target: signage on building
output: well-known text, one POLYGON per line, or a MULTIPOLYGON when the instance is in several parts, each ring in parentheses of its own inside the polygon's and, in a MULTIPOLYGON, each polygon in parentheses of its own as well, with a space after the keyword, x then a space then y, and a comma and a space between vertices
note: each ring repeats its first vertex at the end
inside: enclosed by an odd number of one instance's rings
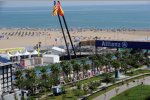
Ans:
POLYGON ((127 48, 142 49, 150 49, 150 42, 143 42, 129 41, 114 41, 100 40, 96 40, 96 44, 95 42, 96 47, 104 47, 119 48, 127 48))

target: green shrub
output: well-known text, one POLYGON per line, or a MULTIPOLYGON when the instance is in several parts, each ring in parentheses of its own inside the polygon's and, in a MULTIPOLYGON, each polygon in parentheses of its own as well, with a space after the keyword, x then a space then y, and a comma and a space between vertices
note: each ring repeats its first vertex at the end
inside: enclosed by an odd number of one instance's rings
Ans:
POLYGON ((96 87, 94 82, 91 82, 88 86, 90 90, 96 90, 97 86, 96 87))
POLYGON ((77 89, 81 89, 81 86, 82 84, 78 82, 76 85, 77 87, 77 89))
POLYGON ((74 89, 72 90, 74 95, 78 97, 82 96, 83 94, 84 96, 84 91, 79 89, 74 89))

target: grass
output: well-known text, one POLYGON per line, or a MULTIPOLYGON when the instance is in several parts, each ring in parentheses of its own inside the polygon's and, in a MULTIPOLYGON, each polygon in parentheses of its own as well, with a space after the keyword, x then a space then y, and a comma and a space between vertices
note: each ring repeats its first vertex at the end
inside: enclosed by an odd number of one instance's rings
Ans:
MULTIPOLYGON (((93 94, 88 97, 88 100, 92 100, 97 97, 115 88, 116 87, 120 86, 122 84, 117 83, 119 84, 115 84, 109 87, 105 90, 97 92, 93 94)), ((128 82, 126 83, 131 82, 136 79, 140 79, 146 76, 150 76, 148 75, 143 75, 145 76, 140 76, 129 80, 125 82, 128 82)), ((120 100, 122 100, 121 98, 120 100)), ((124 82, 124 84, 125 84, 125 83, 124 82)), ((126 98, 126 100, 127 100, 127 99, 126 98)))
POLYGON ((126 73, 125 75, 129 76, 133 76, 146 73, 150 73, 150 70, 145 70, 139 69, 141 70, 138 70, 131 72, 126 73))
POLYGON ((112 98, 111 100, 150 100, 150 86, 148 85, 141 85, 134 87, 126 91, 125 91, 122 93, 112 98))

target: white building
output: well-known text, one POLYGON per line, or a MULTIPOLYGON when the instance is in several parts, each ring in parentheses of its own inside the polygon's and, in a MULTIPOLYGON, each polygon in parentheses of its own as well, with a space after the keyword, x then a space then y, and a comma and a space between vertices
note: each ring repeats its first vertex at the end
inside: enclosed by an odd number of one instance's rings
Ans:
POLYGON ((43 63, 46 64, 50 64, 59 63, 60 61, 60 57, 58 55, 48 54, 44 54, 43 57, 43 63))

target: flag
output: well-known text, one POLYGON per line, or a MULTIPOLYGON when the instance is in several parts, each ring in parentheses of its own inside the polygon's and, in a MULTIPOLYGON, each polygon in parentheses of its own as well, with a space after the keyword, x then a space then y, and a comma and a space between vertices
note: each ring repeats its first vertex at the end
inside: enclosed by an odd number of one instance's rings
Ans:
POLYGON ((58 11, 56 3, 56 1, 54 1, 54 3, 53 14, 51 15, 56 16, 58 12, 58 11))
POLYGON ((58 13, 60 16, 64 16, 64 12, 62 8, 61 7, 59 0, 57 4, 58 13))

